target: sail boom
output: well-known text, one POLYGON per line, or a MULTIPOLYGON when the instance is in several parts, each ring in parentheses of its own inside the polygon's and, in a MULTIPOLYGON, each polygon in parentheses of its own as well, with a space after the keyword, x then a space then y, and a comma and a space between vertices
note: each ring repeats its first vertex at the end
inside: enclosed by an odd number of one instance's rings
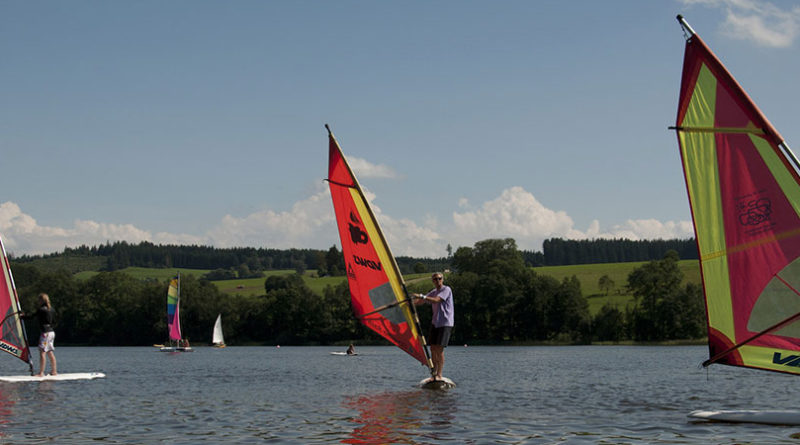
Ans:
POLYGON ((400 305, 409 303, 411 300, 402 300, 404 301, 399 301, 392 303, 387 304, 379 307, 370 312, 359 315, 357 318, 364 318, 370 315, 372 315, 386 310, 400 305))
POLYGON ((732 127, 728 128, 722 127, 698 127, 677 126, 669 128, 679 132, 696 133, 734 134, 748 134, 763 135, 765 134, 762 129, 754 128, 738 128, 732 127))

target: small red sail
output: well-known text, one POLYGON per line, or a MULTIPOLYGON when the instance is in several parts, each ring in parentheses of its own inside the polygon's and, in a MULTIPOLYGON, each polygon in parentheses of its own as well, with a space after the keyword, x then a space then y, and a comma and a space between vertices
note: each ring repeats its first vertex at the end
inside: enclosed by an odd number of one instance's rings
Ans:
POLYGON ((340 236, 354 313, 364 325, 381 335, 428 367, 432 367, 424 338, 421 334, 416 311, 408 295, 400 272, 366 198, 336 140, 329 129, 329 169, 328 180, 340 236))
POLYGON ((676 127, 698 246, 707 310, 710 359, 706 363, 718 363, 800 374, 800 228, 800 178, 795 167, 796 159, 777 132, 737 82, 701 39, 679 18, 689 36, 686 45, 676 127))
POLYGON ((12 274, 9 262, 1 238, 0 240, 0 251, 2 254, 0 269, 0 280, 2 280, 2 285, 0 285, 0 314, 3 318, 0 324, 0 350, 10 354, 29 364, 32 372, 33 369, 29 354, 29 346, 26 335, 24 326, 20 318, 19 313, 21 309, 12 274))

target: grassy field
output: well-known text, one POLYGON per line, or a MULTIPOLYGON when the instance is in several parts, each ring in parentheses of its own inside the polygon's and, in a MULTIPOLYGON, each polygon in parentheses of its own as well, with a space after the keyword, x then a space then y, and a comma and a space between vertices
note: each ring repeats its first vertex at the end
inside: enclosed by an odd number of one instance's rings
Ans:
MULTIPOLYGON (((574 275, 580 281, 583 294, 588 299, 590 312, 594 316, 607 301, 621 309, 633 300, 632 296, 626 293, 627 276, 636 268, 642 266, 645 262, 630 262, 628 263, 611 263, 580 265, 538 267, 533 269, 539 274, 551 276, 560 281, 574 275), (603 275, 608 275, 615 284, 608 296, 600 289, 598 282, 603 275)), ((225 294, 251 296, 264 294, 264 278, 212 281, 225 294)), ((175 275, 179 269, 167 268, 151 268, 132 267, 120 270, 142 280, 150 279, 165 281, 175 275)), ((317 294, 322 295, 326 286, 335 286, 344 281, 346 277, 316 277, 316 270, 309 270, 304 275, 304 282, 317 294)), ((700 284, 699 266, 697 260, 680 260, 679 267, 684 273, 686 282, 700 284)), ((429 284, 429 273, 404 275, 407 284, 422 282, 429 284)), ((210 270, 180 269, 181 274, 190 274, 199 277, 210 270)), ((265 272, 265 276, 293 274, 295 270, 276 270, 265 272)), ((87 279, 99 272, 85 271, 74 274, 77 278, 87 279)))
MULTIPOLYGON (((209 272, 209 270, 192 269, 158 268, 130 267, 118 270, 141 280, 149 280, 164 281, 175 276, 179 270, 181 274, 188 275, 199 277, 209 272)), ((74 274, 75 278, 82 279, 88 279, 100 272, 95 271, 85 271, 74 274)))
MULTIPOLYGON (((624 309, 625 305, 633 301, 633 296, 626 293, 627 277, 635 269, 647 263, 645 262, 627 262, 625 263, 609 263, 561 266, 549 266, 533 268, 537 273, 548 275, 560 280, 574 275, 580 281, 582 292, 589 302, 589 308, 592 315, 596 314, 602 306, 609 302, 613 305, 617 305, 619 309, 624 309), (606 274, 616 284, 607 297, 599 285, 599 279, 606 274)), ((680 260, 678 266, 684 274, 684 282, 701 284, 698 260, 680 260)))
MULTIPOLYGON (((257 278, 255 279, 212 281, 223 292, 229 294, 252 295, 264 295, 264 278, 257 278)), ((305 273, 303 277, 304 281, 315 294, 322 295, 326 286, 335 286, 345 281, 346 276, 326 277, 316 277, 316 270, 310 270, 305 273)), ((412 274, 404 277, 407 283, 421 279, 428 278, 430 274, 412 274)), ((274 275, 279 275, 294 274, 294 270, 281 270, 277 271, 269 271, 265 273, 267 276, 274 275)))

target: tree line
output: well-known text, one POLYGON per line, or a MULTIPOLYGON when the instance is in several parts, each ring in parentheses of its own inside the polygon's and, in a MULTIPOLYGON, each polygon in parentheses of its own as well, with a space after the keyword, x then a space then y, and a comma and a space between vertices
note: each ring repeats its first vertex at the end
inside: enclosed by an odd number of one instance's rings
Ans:
MULTIPOLYGON (((92 270, 114 271, 130 267, 207 269, 213 270, 212 280, 261 277, 263 271, 289 269, 302 273, 306 270, 316 270, 319 276, 344 276, 344 263, 341 253, 335 245, 327 250, 311 249, 278 249, 245 247, 239 248, 220 248, 196 245, 158 245, 145 241, 135 244, 119 241, 97 246, 66 247, 63 252, 44 255, 11 256, 12 262, 44 264, 41 260, 60 258, 66 261, 57 263, 51 270, 62 267, 65 262, 73 259, 71 271, 92 270), (81 265, 80 258, 94 258, 100 260, 81 265)), ((647 261, 659 259, 668 251, 673 250, 683 259, 697 259, 695 239, 649 240, 605 239, 581 240, 567 240, 559 238, 544 240, 543 251, 520 251, 525 264, 533 266, 585 264, 615 262, 647 261)), ((452 267, 453 254, 452 247, 447 245, 447 255, 439 258, 417 258, 402 256, 396 259, 402 273, 406 274, 448 269, 452 267)))
MULTIPOLYGON (((695 285, 682 285, 683 277, 677 265, 679 255, 673 251, 636 269, 629 275, 627 287, 635 298, 634 303, 625 307, 605 306, 596 316, 591 316, 578 279, 573 276, 560 281, 538 273, 529 267, 513 239, 491 239, 478 242, 472 247, 461 247, 451 256, 452 271, 446 274, 446 283, 454 289, 456 308, 456 326, 451 340, 456 343, 554 342, 559 343, 587 343, 595 341, 655 341, 704 337, 705 333, 705 313, 701 289, 695 285)), ((194 344, 210 343, 211 330, 217 314, 222 314, 224 334, 229 344, 280 344, 311 345, 345 343, 386 343, 359 323, 353 316, 347 282, 325 288, 322 295, 315 294, 297 273, 265 278, 263 294, 256 296, 226 295, 208 280, 183 275, 181 285, 181 316, 184 335, 194 344)), ((31 264, 15 262, 12 267, 24 311, 34 311, 38 292, 50 294, 57 316, 56 330, 60 344, 91 345, 147 345, 166 341, 166 301, 167 283, 139 280, 119 271, 102 272, 87 280, 78 280, 65 271, 43 272, 31 264)), ((427 292, 432 286, 429 281, 408 284, 409 292, 427 292)), ((422 309, 423 327, 430 323, 430 310, 422 309)), ((35 326, 28 325, 29 338, 36 338, 35 326)))
POLYGON ((553 238, 544 241, 540 264, 533 264, 550 266, 561 265, 586 264, 648 261, 660 259, 669 251, 674 251, 683 259, 698 259, 698 252, 694 238, 684 239, 652 240, 608 239, 574 240, 567 240, 559 238, 553 238))

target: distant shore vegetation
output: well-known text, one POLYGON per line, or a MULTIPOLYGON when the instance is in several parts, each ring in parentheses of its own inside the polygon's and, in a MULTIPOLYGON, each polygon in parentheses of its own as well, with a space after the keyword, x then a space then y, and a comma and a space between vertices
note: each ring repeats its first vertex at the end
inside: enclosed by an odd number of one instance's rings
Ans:
MULTIPOLYGON (((61 345, 147 345, 164 342, 167 333, 165 316, 167 280, 181 271, 181 318, 184 333, 194 345, 210 343, 211 329, 218 313, 222 314, 225 339, 230 345, 297 345, 388 344, 353 318, 342 253, 334 246, 326 250, 300 249, 219 249, 203 246, 165 246, 150 244, 109 243, 103 246, 75 248, 51 255, 11 257, 12 269, 24 311, 33 311, 37 293, 47 291, 57 312, 57 334, 61 345)), ((513 239, 487 239, 470 247, 448 248, 445 256, 436 259, 397 257, 410 292, 427 292, 431 287, 430 272, 445 271, 445 282, 453 288, 456 302, 456 324, 451 344, 600 344, 699 342, 706 334, 704 305, 694 240, 658 240, 654 241, 604 240, 585 241, 547 240, 543 252, 520 251, 513 239), (585 258, 594 258, 595 262, 559 264, 585 258), (606 260, 619 257, 636 259, 623 262, 606 260)), ((35 323, 27 326, 29 339, 37 336, 35 323)), ((429 323, 430 311, 421 311, 423 327, 429 323)))

